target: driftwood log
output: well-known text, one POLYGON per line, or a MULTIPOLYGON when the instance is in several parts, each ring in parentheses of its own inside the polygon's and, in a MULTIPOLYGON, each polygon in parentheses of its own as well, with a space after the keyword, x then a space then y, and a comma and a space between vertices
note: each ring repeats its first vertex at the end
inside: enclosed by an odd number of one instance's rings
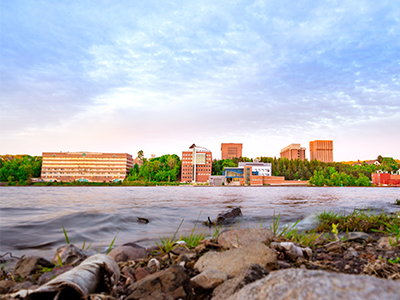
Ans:
POLYGON ((208 216, 208 220, 204 222, 203 223, 208 226, 220 224, 225 222, 230 221, 237 217, 242 217, 243 215, 241 210, 240 207, 236 207, 236 208, 231 209, 223 213, 218 214, 214 222, 213 223, 209 217, 208 216))

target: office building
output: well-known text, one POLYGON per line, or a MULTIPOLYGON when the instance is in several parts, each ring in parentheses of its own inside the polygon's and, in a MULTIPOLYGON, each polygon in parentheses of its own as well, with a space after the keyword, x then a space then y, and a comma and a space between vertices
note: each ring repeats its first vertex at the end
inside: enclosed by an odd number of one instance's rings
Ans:
POLYGON ((51 182, 59 181, 68 182, 76 181, 91 182, 110 182, 123 181, 133 166, 133 160, 132 155, 125 153, 110 153, 88 152, 44 152, 42 155, 42 168, 41 177, 44 181, 51 182))
POLYGON ((212 172, 212 152, 204 147, 197 146, 193 144, 188 151, 183 151, 182 153, 181 182, 208 182, 210 176, 212 172))
POLYGON ((239 167, 226 167, 223 174, 226 178, 227 183, 234 185, 259 185, 268 184, 271 179, 277 180, 284 181, 284 177, 271 177, 272 167, 271 163, 253 162, 239 162, 239 167))
POLYGON ((300 144, 292 144, 286 147, 281 150, 280 155, 281 158, 285 157, 289 159, 290 160, 300 159, 304 161, 305 157, 305 153, 306 149, 305 147, 301 147, 300 144))
POLYGON ((222 143, 221 146, 221 159, 227 159, 238 158, 242 157, 242 150, 243 146, 242 143, 222 143))
POLYGON ((310 141, 310 160, 318 160, 322 162, 333 162, 333 141, 331 140, 317 140, 313 141, 310 141))

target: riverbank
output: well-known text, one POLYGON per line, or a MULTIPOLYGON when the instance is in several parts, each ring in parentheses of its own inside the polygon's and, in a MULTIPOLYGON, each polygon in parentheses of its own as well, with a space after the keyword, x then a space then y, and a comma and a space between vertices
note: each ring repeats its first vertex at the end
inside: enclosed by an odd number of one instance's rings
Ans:
MULTIPOLYGON (((274 216, 270 229, 262 228, 262 223, 254 229, 240 229, 240 223, 234 227, 228 225, 226 230, 221 226, 215 226, 213 235, 206 238, 193 229, 191 233, 186 235, 179 232, 179 227, 173 235, 161 238, 155 245, 145 248, 135 243, 126 243, 111 250, 106 258, 102 255, 94 255, 90 248, 81 250, 72 245, 66 245, 57 249, 52 262, 36 258, 22 258, 11 273, 2 269, 0 288, 2 294, 19 292, 22 296, 28 288, 33 294, 31 299, 42 299, 43 295, 38 293, 49 289, 51 279, 68 282, 71 278, 68 274, 84 274, 84 269, 85 259, 105 260, 104 264, 114 264, 114 272, 112 266, 100 272, 99 278, 105 275, 107 283, 101 287, 96 280, 83 278, 77 285, 91 286, 91 299, 228 299, 257 299, 257 295, 251 296, 246 290, 257 290, 259 294, 273 282, 277 285, 282 284, 284 278, 288 276, 292 278, 290 285, 286 285, 285 290, 270 299, 283 299, 285 295, 299 293, 298 289, 305 289, 317 277, 319 283, 308 299, 319 299, 314 296, 333 290, 325 299, 334 299, 339 291, 354 299, 375 299, 372 294, 365 294, 371 284, 377 289, 385 287, 380 296, 389 299, 397 299, 391 291, 400 289, 400 212, 389 214, 355 210, 349 214, 325 212, 318 215, 320 223, 316 229, 301 233, 295 226, 279 227, 280 216, 274 216), (112 257, 111 263, 107 257, 112 257), (102 291, 104 295, 97 295, 102 291)), ((63 291, 67 293, 80 293, 78 288, 63 291)))

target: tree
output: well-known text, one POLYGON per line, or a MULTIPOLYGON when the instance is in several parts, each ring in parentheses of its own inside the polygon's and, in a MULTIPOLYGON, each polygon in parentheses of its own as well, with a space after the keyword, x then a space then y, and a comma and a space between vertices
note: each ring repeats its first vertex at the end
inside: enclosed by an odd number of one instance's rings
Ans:
POLYGON ((137 159, 143 160, 144 156, 143 150, 139 150, 137 153, 137 159))

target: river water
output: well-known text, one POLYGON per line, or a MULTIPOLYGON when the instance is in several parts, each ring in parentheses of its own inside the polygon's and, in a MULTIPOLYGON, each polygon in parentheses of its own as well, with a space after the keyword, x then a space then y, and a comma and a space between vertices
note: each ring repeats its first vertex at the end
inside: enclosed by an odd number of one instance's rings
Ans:
MULTIPOLYGON (((173 234, 183 219, 183 223, 180 229, 180 233, 190 233, 197 220, 204 221, 209 217, 213 220, 219 213, 235 207, 241 207, 244 217, 238 222, 226 226, 231 227, 251 228, 257 226, 269 227, 274 213, 281 214, 282 223, 288 223, 303 219, 300 223, 301 229, 307 229, 315 226, 314 213, 326 210, 349 212, 355 208, 372 209, 378 211, 392 212, 397 211, 399 207, 392 204, 395 200, 400 198, 400 188, 328 187, 198 187, 185 186, 181 187, 0 187, 0 256, 10 250, 14 256, 29 255, 39 255, 49 258, 55 253, 55 249, 66 242, 62 229, 63 225, 71 241, 81 248, 85 240, 87 245, 92 242, 91 249, 106 249, 118 232, 115 244, 120 245, 127 242, 136 242, 144 246, 153 245, 159 237, 173 234), (137 222, 138 216, 151 220, 148 224, 137 222)), ((195 231, 213 233, 199 222, 195 231)))

